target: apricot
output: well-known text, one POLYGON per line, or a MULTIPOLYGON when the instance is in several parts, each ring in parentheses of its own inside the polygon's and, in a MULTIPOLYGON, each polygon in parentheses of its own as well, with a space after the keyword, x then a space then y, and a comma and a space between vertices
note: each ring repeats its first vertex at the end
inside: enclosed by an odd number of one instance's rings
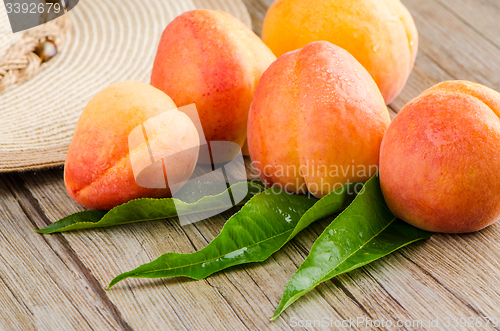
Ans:
POLYGON ((136 82, 122 82, 111 85, 92 98, 84 110, 78 122, 65 162, 64 177, 66 189, 71 197, 79 204, 89 209, 107 210, 133 199, 146 197, 153 198, 169 197, 171 193, 164 175, 164 168, 168 168, 168 182, 181 182, 190 178, 197 161, 199 145, 199 137, 195 126, 186 114, 179 112, 173 101, 163 92, 147 84, 136 82), (132 142, 134 146, 129 146, 129 137, 134 129, 147 132, 148 140, 132 142), (130 158, 134 160, 135 166, 146 170, 141 177, 141 181, 149 184, 140 186, 136 181, 130 158), (149 167, 152 155, 159 163, 160 167, 149 167), (168 164, 161 164, 164 157, 168 157, 168 164), (148 152, 148 146, 154 151, 151 156, 148 152))
POLYGON ((407 104, 395 118, 387 131, 382 143, 380 155, 380 181, 383 194, 390 209, 398 217, 419 228, 433 232, 462 233, 477 231, 500 219, 500 93, 481 85, 465 81, 447 81, 439 84, 429 89, 407 104))
MULTIPOLYGON (((232 141, 242 147, 246 139, 248 113, 253 95, 262 73, 276 58, 266 45, 246 26, 228 13, 209 10, 194 10, 180 15, 169 24, 164 31, 160 41, 151 76, 151 84, 169 95, 179 107, 191 104, 196 104, 203 130, 207 141, 232 141)), ((234 155, 229 151, 226 159, 230 160, 234 155)), ((222 154, 219 158, 224 159, 222 154)))
POLYGON ((399 0, 318 0, 314 1, 296 0, 278 0, 269 8, 263 24, 263 40, 278 57, 287 52, 301 48, 314 41, 328 41, 344 49, 353 55, 366 69, 370 73, 377 84, 387 104, 391 102, 402 90, 413 67, 416 58, 418 43, 418 35, 412 16, 399 0))
POLYGON ((384 134, 390 122, 389 114, 381 94, 372 78, 359 62, 346 51, 328 42, 314 42, 301 49, 283 55, 268 68, 263 75, 254 96, 249 115, 248 144, 253 165, 260 174, 261 180, 269 186, 279 186, 289 192, 302 193, 308 189, 315 197, 321 197, 349 182, 360 182, 368 180, 378 170, 379 148, 384 134))

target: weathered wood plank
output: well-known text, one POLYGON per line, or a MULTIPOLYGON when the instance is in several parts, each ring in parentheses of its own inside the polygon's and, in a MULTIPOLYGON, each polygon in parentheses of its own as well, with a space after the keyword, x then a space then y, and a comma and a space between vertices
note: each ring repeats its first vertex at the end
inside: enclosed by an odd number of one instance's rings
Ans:
MULTIPOLYGON (((64 234, 65 238, 78 253, 80 258, 89 268, 99 281, 101 287, 105 287, 112 277, 123 271, 130 269, 152 259, 158 255, 165 245, 172 250, 180 252, 191 252, 193 249, 182 228, 161 222, 151 222, 145 230, 143 226, 112 228, 101 230, 64 234)), ((224 300, 216 295, 206 295, 215 302, 205 302, 204 297, 196 298, 196 293, 212 294, 214 290, 208 286, 203 287, 201 283, 172 282, 169 286, 146 286, 144 291, 141 287, 141 282, 129 282, 138 285, 137 289, 119 286, 106 294, 119 306, 123 305, 127 307, 124 311, 124 318, 136 329, 198 329, 205 327, 216 329, 217 323, 207 323, 206 314, 199 314, 200 306, 207 309, 206 313, 231 316, 230 309, 224 304, 224 300), (218 313, 222 309, 224 314, 218 313)), ((75 203, 66 195, 61 178, 62 172, 53 172, 43 180, 41 185, 36 181, 42 177, 34 177, 27 180, 27 185, 37 199, 42 199, 41 206, 51 220, 56 220, 68 212, 58 208, 52 209, 53 206, 71 206, 75 203), (48 206, 43 203, 49 201, 48 206)))
MULTIPOLYGON (((468 308, 462 311, 458 311, 459 304, 447 305, 433 304, 428 306, 431 316, 454 316, 458 317, 475 316, 497 318, 500 312, 498 305, 500 301, 500 251, 498 247, 498 239, 500 235, 500 224, 495 224, 478 233, 463 235, 434 235, 425 245, 421 245, 418 250, 403 249, 400 254, 413 264, 409 269, 424 272, 425 283, 431 288, 438 286, 446 291, 439 292, 449 296, 453 301, 457 300, 468 308)), ((424 296, 423 295, 422 307, 433 295, 424 296)), ((422 291, 415 291, 415 293, 425 293, 422 291)))
MULTIPOLYGON (((468 307, 448 292, 439 282, 429 287, 426 273, 432 274, 432 269, 421 270, 402 257, 388 263, 382 260, 379 266, 358 271, 326 283, 300 300, 286 312, 283 319, 276 324, 270 324, 267 320, 280 298, 287 281, 305 257, 313 242, 330 220, 315 223, 265 263, 233 268, 198 282, 180 279, 164 280, 136 280, 126 281, 107 293, 111 300, 120 309, 128 324, 139 329, 148 329, 160 327, 189 328, 210 328, 204 325, 214 325, 218 329, 228 329, 232 324, 244 329, 286 327, 292 316, 298 320, 320 320, 325 317, 337 320, 364 317, 374 319, 420 319, 427 322, 430 309, 439 316, 447 312, 452 317, 468 312, 468 307), (440 310, 425 304, 429 296, 437 295, 440 310), (159 322, 145 321, 150 314, 161 315, 159 322), (156 310, 160 307, 165 307, 175 313, 163 315, 156 310), (144 311, 139 316, 135 310, 130 310, 130 305, 144 311), (228 310, 213 309, 214 305, 225 306, 228 310), (179 324, 166 324, 177 318, 179 324), (456 313, 448 312, 450 305, 456 313), (200 320, 200 313, 207 318, 200 320)), ((116 274, 151 260, 162 253, 170 251, 189 252, 202 248, 216 236, 230 213, 226 213, 222 218, 215 218, 181 228, 175 220, 142 223, 128 226, 70 233, 63 235, 77 254, 104 286, 116 274)), ((46 176, 23 176, 27 187, 40 202, 41 206, 50 217, 60 218, 63 211, 52 209, 51 204, 61 206, 74 204, 65 193, 60 172, 54 171, 46 176)))
MULTIPOLYGON (((303 260, 317 235, 328 223, 323 221, 315 231, 305 230, 296 240, 296 244, 290 244, 268 261, 230 269, 201 281, 192 281, 183 279, 161 280, 128 280, 107 293, 111 301, 121 310, 126 322, 135 329, 176 328, 201 328, 230 329, 236 326, 240 329, 288 329, 285 320, 270 324, 268 320, 279 301, 287 281, 303 260), (157 312, 158 307, 164 307, 169 314, 157 312), (297 251, 297 245, 308 247, 297 251), (156 320, 148 318, 156 315, 156 320), (142 314, 136 314, 142 308, 142 314)), ((164 221, 149 222, 127 226, 68 233, 63 235, 84 264, 92 271, 103 288, 117 274, 148 262, 163 253, 173 251, 184 253, 192 252, 203 247, 219 233, 225 221, 232 214, 230 212, 196 224, 180 227, 175 219, 164 221)), ((61 170, 50 170, 42 176, 22 175, 25 184, 49 218, 54 221, 80 208, 65 193, 61 170)), ((298 310, 291 315, 301 319, 307 319, 314 315, 318 320, 327 315, 338 320, 344 318, 335 311, 335 306, 341 306, 343 300, 348 300, 347 296, 341 293, 333 304, 320 297, 311 298, 305 307, 293 308, 289 311, 298 310)), ((356 317, 364 313, 353 303, 345 306, 352 312, 357 311, 356 317)))
MULTIPOLYGON (((255 286, 248 286, 244 295, 239 292, 244 290, 235 288, 234 284, 253 284, 244 274, 230 278, 224 272, 207 280, 193 281, 182 279, 153 281, 143 280, 131 280, 118 285, 106 293, 116 306, 120 308, 125 319, 134 329, 228 329, 235 327, 239 329, 254 329, 267 322, 269 314, 263 314, 260 307, 265 298, 262 290, 255 286)), ((126 271, 150 261, 163 253, 172 251, 188 253, 205 246, 207 241, 200 231, 204 231, 206 236, 212 231, 209 240, 221 229, 223 224, 230 214, 226 213, 210 220, 205 226, 191 225, 181 227, 176 220, 158 221, 100 230, 69 233, 63 235, 79 257, 98 279, 101 286, 105 287, 112 278, 121 272, 126 271)), ((40 204, 50 219, 56 220, 68 214, 60 208, 51 209, 55 206, 67 206, 75 204, 64 191, 61 172, 53 171, 45 176, 30 176, 23 174, 27 186, 36 198, 40 200, 40 204)))
POLYGON ((414 70, 410 76, 405 87, 399 96, 392 102, 390 106, 395 112, 399 112, 404 106, 404 105, 427 89, 435 85, 440 82, 455 79, 451 75, 446 72, 431 58, 423 52, 419 52, 414 70))
POLYGON ((498 18, 500 14, 500 2, 493 0, 476 0, 472 1, 468 0, 456 0, 452 2, 448 0, 435 0, 453 14, 456 15, 459 20, 477 33, 481 37, 479 38, 489 41, 494 46, 498 48, 500 44, 500 36, 498 32, 500 29, 500 22, 498 18))
MULTIPOLYGON (((456 15, 450 11, 450 8, 459 8, 456 2, 448 0, 438 0, 414 1, 402 0, 412 13, 418 28, 420 37, 419 52, 426 54, 436 62, 445 71, 455 79, 465 79, 488 85, 495 89, 500 90, 500 76, 496 73, 500 72, 500 64, 498 60, 500 53, 499 44, 495 45, 485 38, 479 30, 471 27, 473 23, 466 24, 456 15)), ((495 14, 488 12, 488 7, 480 7, 474 1, 474 6, 481 8, 484 18, 495 14)), ((488 30, 492 32, 497 31, 493 25, 488 30)))
POLYGON ((262 25, 268 8, 275 0, 243 0, 243 1, 247 8, 251 17, 253 29, 256 34, 260 36, 262 35, 262 25))
POLYGON ((51 330, 55 326, 64 329, 95 330, 114 330, 125 329, 120 325, 118 311, 111 311, 105 300, 96 292, 91 281, 86 279, 84 270, 73 259, 68 249, 60 239, 61 236, 41 237, 30 228, 37 226, 42 218, 24 193, 19 182, 12 179, 7 175, 1 175, 0 180, 0 246, 0 286, 2 290, 0 297, 0 330, 51 330))

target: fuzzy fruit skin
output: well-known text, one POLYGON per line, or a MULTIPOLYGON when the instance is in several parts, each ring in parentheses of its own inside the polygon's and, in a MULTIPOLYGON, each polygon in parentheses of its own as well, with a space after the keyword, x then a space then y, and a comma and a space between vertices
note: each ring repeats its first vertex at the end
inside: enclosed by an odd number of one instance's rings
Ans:
POLYGON ((379 90, 368 72, 346 51, 327 42, 314 42, 299 50, 285 54, 272 64, 262 77, 253 99, 249 115, 248 142, 251 159, 261 178, 268 186, 279 185, 289 192, 302 193, 306 188, 317 197, 321 197, 349 182, 359 182, 368 180, 377 170, 380 144, 386 129, 390 122, 389 114, 379 90), (357 172, 362 166, 366 170, 365 174, 357 172), (339 173, 333 172, 336 166, 339 173), (355 175, 350 171, 356 169, 355 175))
MULTIPOLYGON (((167 95, 150 85, 138 82, 120 82, 112 85, 97 94, 87 105, 78 122, 65 162, 64 176, 66 189, 71 197, 79 204, 89 209, 107 210, 133 199, 147 197, 151 198, 170 197, 170 188, 158 189, 145 188, 138 185, 135 180, 130 159, 128 137, 132 130, 149 119, 161 114, 167 112, 168 123, 163 123, 161 128, 148 137, 151 146, 166 146, 160 155, 156 155, 159 159, 187 148, 192 148, 196 151, 190 154, 181 155, 176 159, 179 163, 176 179, 189 178, 197 161, 197 147, 200 142, 196 128, 187 115, 178 111, 176 106, 167 95)), ((136 159, 146 163, 151 159, 146 160, 136 159)))
POLYGON ((418 45, 418 34, 412 16, 399 0, 317 0, 313 1, 299 0, 277 0, 269 9, 263 24, 263 40, 278 57, 287 52, 301 48, 314 41, 328 41, 348 51, 365 67, 372 76, 379 87, 387 105, 391 102, 403 88, 412 69, 416 58, 418 45))
POLYGON ((392 122, 383 140, 380 157, 380 179, 382 191, 389 207, 396 216, 417 227, 428 231, 450 233, 464 233, 477 231, 500 219, 500 93, 481 85, 465 81, 447 81, 439 84, 429 89, 407 104, 392 122))
POLYGON ((263 72, 276 58, 268 47, 244 24, 229 14, 220 11, 204 10, 195 10, 180 15, 167 26, 163 33, 154 63, 151 79, 151 84, 169 95, 180 108, 195 102, 207 141, 232 141, 242 147, 246 138, 248 112, 254 91, 263 72))

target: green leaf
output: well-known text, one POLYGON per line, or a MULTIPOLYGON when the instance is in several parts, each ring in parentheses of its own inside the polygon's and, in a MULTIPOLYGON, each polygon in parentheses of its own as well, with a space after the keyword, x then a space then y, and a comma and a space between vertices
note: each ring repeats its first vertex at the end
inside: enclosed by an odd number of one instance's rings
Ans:
POLYGON ((143 265, 131 271, 123 273, 112 280, 108 288, 127 278, 162 278, 180 276, 184 276, 196 279, 202 279, 216 272, 235 265, 251 262, 260 262, 266 259, 294 237, 299 232, 313 222, 344 209, 354 198, 356 184, 348 184, 319 200, 311 196, 291 194, 272 188, 254 196, 242 209, 228 220, 219 235, 203 249, 191 254, 168 253, 149 263, 143 265))
POLYGON ((378 174, 368 181, 362 190, 350 206, 346 209, 328 226, 314 244, 308 256, 288 283, 283 296, 271 320, 275 320, 284 310, 299 298, 321 283, 341 274, 358 268, 389 254, 394 251, 409 244, 422 239, 427 239, 433 234, 414 227, 396 218, 387 207, 381 191, 378 174))
MULTIPOLYGON (((81 229, 105 227, 138 222, 162 219, 188 214, 194 211, 197 213, 205 211, 215 210, 219 209, 218 201, 218 197, 226 193, 226 191, 218 195, 208 196, 204 197, 196 202, 189 204, 172 198, 158 199, 141 198, 130 201, 114 208, 108 212, 102 211, 89 210, 73 214, 62 219, 44 228, 36 231, 42 234, 48 234, 81 229)), ((234 184, 228 189, 234 193, 238 190, 245 190, 248 186, 248 194, 238 205, 242 205, 248 201, 252 196, 265 190, 261 185, 252 181, 250 182, 242 182, 234 184)))

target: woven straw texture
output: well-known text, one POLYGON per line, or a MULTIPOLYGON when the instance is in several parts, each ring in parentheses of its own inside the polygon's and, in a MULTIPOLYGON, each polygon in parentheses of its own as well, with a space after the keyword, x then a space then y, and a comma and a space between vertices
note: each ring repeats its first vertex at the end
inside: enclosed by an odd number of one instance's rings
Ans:
POLYGON ((33 77, 41 68, 44 59, 53 56, 52 48, 39 48, 40 45, 45 45, 49 47, 54 44, 56 48, 62 50, 66 39, 72 27, 71 20, 68 15, 63 15, 55 19, 31 29, 23 35, 22 39, 11 46, 0 60, 0 92, 14 84, 23 82, 33 77))
MULTIPOLYGON (((61 52, 47 63, 42 65, 38 73, 32 78, 25 82, 11 86, 0 94, 0 172, 4 172, 44 168, 63 164, 78 119, 88 101, 103 88, 117 81, 134 80, 149 83, 150 75, 158 42, 166 25, 177 16, 186 11, 203 8, 223 10, 230 13, 251 28, 251 20, 244 4, 238 0, 81 0, 76 8, 69 12, 73 27, 61 52)), ((0 57, 4 55, 11 46, 22 38, 23 32, 11 34, 5 8, 0 0, 0 57)))

